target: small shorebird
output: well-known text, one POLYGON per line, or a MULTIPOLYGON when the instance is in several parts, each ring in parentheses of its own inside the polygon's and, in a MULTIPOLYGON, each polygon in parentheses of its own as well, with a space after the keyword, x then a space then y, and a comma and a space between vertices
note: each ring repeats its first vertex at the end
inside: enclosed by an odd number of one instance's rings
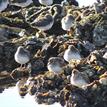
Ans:
POLYGON ((65 50, 64 56, 63 56, 66 61, 69 62, 72 60, 81 60, 81 56, 79 50, 72 45, 69 45, 67 50, 65 50))
POLYGON ((54 21, 54 17, 51 13, 51 11, 46 11, 44 12, 43 12, 40 14, 39 15, 35 20, 34 18, 34 21, 29 24, 34 28, 37 28, 39 30, 39 34, 45 35, 44 36, 45 38, 46 34, 43 32, 48 30, 51 29, 52 25, 53 27, 54 21))
POLYGON ((17 49, 17 50, 14 56, 16 62, 22 65, 19 67, 21 67, 28 62, 29 62, 30 58, 30 54, 28 50, 25 49, 21 46, 20 45, 17 49))
MULTIPOLYGON (((43 10, 38 16, 38 18, 36 15, 36 19, 35 19, 29 23, 33 28, 37 28, 40 32, 42 32, 43 35, 45 30, 46 31, 52 28, 52 27, 54 23, 58 18, 59 17, 61 17, 63 15, 64 11, 63 12, 63 7, 57 4, 52 6, 49 8, 50 7, 46 7, 50 9, 46 10, 44 10, 43 8, 43 10)), ((34 16, 35 18, 35 15, 34 16)))
POLYGON ((53 0, 39 0, 39 3, 43 5, 48 6, 53 4, 53 0))
POLYGON ((31 0, 10 0, 10 4, 13 5, 18 6, 24 8, 22 7, 26 7, 30 5, 33 1, 31 0))
POLYGON ((75 18, 68 12, 66 16, 62 18, 61 22, 62 28, 63 30, 67 31, 68 36, 69 35, 72 34, 71 28, 72 28, 75 22, 75 18))
POLYGON ((93 6, 96 14, 101 13, 104 11, 104 7, 105 7, 103 3, 94 3, 94 5, 93 6))
POLYGON ((48 62, 47 66, 48 70, 53 72, 58 73, 64 70, 63 69, 63 68, 65 64, 64 59, 59 57, 51 57, 48 61, 48 62))
POLYGON ((7 0, 0 0, 0 12, 1 12, 6 9, 9 3, 9 1, 7 0))
POLYGON ((84 88, 82 87, 85 86, 89 84, 89 80, 88 76, 80 72, 76 69, 73 69, 71 78, 70 79, 71 84, 80 88, 84 88))
POLYGON ((41 31, 46 31, 50 29, 53 25, 54 21, 54 19, 51 14, 47 14, 43 15, 37 16, 39 17, 35 19, 31 24, 33 27, 39 29, 41 31))

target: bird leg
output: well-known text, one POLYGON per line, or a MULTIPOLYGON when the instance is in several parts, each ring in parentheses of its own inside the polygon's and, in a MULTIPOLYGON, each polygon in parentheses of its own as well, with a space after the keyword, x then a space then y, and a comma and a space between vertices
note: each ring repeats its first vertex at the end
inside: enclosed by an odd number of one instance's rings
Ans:
POLYGON ((25 69, 26 68, 26 64, 23 64, 23 68, 25 69))
POLYGON ((26 68, 26 64, 21 64, 20 69, 24 70, 26 68))
POLYGON ((23 64, 20 64, 22 65, 18 68, 22 69, 23 68, 23 64))
POLYGON ((36 33, 36 37, 39 38, 45 38, 46 37, 46 33, 40 30, 40 31, 36 33))
POLYGON ((72 36, 74 32, 74 30, 71 26, 70 31, 67 31, 67 34, 70 36, 72 36))
POLYGON ((67 31, 67 35, 69 35, 69 31, 67 31))
POLYGON ((71 31, 67 31, 67 35, 70 36, 72 36, 72 32, 71 31))

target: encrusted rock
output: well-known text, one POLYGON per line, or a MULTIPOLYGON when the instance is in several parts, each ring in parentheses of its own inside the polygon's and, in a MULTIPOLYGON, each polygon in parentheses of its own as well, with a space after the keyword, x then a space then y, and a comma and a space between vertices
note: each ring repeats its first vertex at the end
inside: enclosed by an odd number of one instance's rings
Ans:
POLYGON ((93 43, 97 46, 102 46, 106 44, 107 42, 107 27, 105 22, 104 21, 103 25, 100 25, 96 26, 93 32, 93 43))

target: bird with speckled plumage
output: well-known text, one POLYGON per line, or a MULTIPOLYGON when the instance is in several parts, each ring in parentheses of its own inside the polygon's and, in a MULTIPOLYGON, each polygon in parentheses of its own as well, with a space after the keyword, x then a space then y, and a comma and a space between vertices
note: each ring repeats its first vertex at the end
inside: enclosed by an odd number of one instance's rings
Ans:
POLYGON ((72 74, 70 80, 71 84, 77 87, 82 88, 87 85, 89 84, 89 79, 87 75, 83 74, 83 73, 78 71, 77 69, 73 69, 72 72, 72 74))
POLYGON ((9 1, 7 0, 0 0, 0 12, 4 11, 7 7, 9 3, 9 1))
POLYGON ((63 71, 63 68, 65 65, 64 59, 59 57, 51 57, 48 61, 47 67, 49 71, 50 71, 57 73, 61 73, 59 72, 63 71))
POLYGON ((72 45, 70 45, 69 44, 68 49, 65 50, 64 55, 65 56, 63 56, 66 61, 69 62, 72 60, 81 60, 81 56, 79 50, 72 45))
POLYGON ((19 46, 17 49, 17 50, 14 56, 16 62, 22 65, 19 67, 23 67, 22 66, 30 61, 30 52, 27 50, 23 48, 25 47, 19 46))

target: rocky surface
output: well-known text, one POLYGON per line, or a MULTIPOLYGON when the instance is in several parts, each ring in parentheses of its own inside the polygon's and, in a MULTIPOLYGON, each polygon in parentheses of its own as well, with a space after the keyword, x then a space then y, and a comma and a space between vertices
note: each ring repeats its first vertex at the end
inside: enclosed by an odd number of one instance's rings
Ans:
MULTIPOLYGON (((51 7, 42 8, 39 4, 35 2, 30 6, 23 9, 12 7, 9 6, 6 10, 0 13, 0 87, 0 93, 2 93, 4 89, 8 87, 15 86, 15 83, 19 81, 18 86, 19 90, 19 94, 23 97, 27 94, 34 95, 35 97, 35 101, 40 104, 44 103, 49 105, 58 102, 63 106, 70 107, 106 107, 107 103, 107 74, 106 75, 107 69, 107 58, 103 57, 107 50, 107 19, 106 4, 104 4, 104 7, 101 13, 96 12, 94 6, 90 7, 85 7, 79 8, 78 3, 74 0, 68 0, 68 5, 64 5, 65 11, 70 10, 70 12, 75 18, 76 23, 72 29, 72 35, 68 36, 65 31, 61 28, 61 19, 65 16, 60 17, 58 16, 54 23, 53 27, 49 30, 45 32, 45 36, 42 34, 38 33, 38 29, 34 28, 29 24, 33 20, 38 17, 39 14, 49 9, 51 7), (63 72, 56 74, 47 70, 47 63, 49 58, 58 56, 63 57, 63 55, 68 46, 72 44, 75 46, 78 50, 79 48, 82 58, 81 62, 74 64, 69 64, 67 62, 63 72), (87 74, 90 80, 90 84, 83 89, 80 89, 76 87, 71 85, 69 79, 74 68, 79 70, 79 71, 87 74), (24 45, 31 55, 31 59, 26 68, 20 69, 20 65, 16 63, 14 59, 14 55, 19 45, 24 45), (29 80, 29 84, 25 83, 29 80), (17 13, 16 10, 20 10, 17 13)), ((60 4, 61 0, 56 0, 53 2, 60 4)), ((54 7, 53 12, 54 14, 54 7)), ((57 6, 55 5, 57 9, 57 6)))

